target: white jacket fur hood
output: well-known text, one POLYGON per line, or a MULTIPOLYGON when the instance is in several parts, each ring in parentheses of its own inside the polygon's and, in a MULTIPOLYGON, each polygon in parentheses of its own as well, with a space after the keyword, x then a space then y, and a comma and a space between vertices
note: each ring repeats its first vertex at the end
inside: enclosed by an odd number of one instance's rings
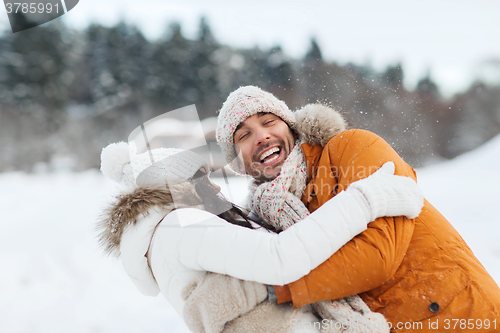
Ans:
POLYGON ((183 183, 175 186, 171 189, 153 189, 137 187, 131 190, 126 190, 120 193, 115 197, 113 202, 105 209, 98 222, 97 229, 99 233, 98 240, 100 245, 107 254, 119 257, 121 253, 120 248, 122 236, 127 227, 131 225, 135 225, 149 215, 152 209, 161 210, 166 214, 177 208, 181 208, 179 204, 174 205, 172 194, 175 190, 175 198, 181 198, 184 203, 181 207, 195 206, 199 205, 203 202, 189 183, 183 183))
POLYGON ((99 244, 108 255, 121 257, 125 270, 140 291, 146 295, 155 296, 159 293, 158 286, 145 256, 148 251, 153 234, 156 227, 166 215, 176 208, 197 207, 203 202, 189 182, 164 189, 153 189, 137 187, 117 195, 114 200, 105 210, 98 222, 97 227, 99 244), (175 192, 175 198, 180 200, 183 204, 174 203, 171 194, 175 192))

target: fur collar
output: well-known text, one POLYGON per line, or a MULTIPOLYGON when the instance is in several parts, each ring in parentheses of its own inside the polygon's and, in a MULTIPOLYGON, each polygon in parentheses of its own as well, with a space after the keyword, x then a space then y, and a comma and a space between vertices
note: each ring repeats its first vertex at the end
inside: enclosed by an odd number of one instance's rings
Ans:
POLYGON ((143 218, 148 215, 151 208, 156 207, 164 211, 166 215, 176 208, 181 208, 201 205, 202 201, 195 191, 193 186, 189 183, 183 183, 164 189, 157 189, 138 187, 129 192, 119 194, 115 197, 113 202, 105 209, 97 224, 98 238, 99 243, 106 253, 110 255, 120 256, 120 242, 123 234, 127 226, 134 225, 143 218))
POLYGON ((330 107, 319 103, 308 104, 295 112, 296 123, 292 128, 299 136, 300 141, 304 143, 308 143, 312 145, 320 145, 324 147, 331 138, 343 131, 347 129, 347 124, 342 114, 330 107))

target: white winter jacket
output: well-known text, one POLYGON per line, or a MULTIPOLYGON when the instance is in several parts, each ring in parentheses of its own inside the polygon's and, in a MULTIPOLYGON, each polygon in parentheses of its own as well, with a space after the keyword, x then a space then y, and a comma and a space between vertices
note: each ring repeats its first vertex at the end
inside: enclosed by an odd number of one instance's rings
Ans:
POLYGON ((253 230, 231 224, 212 214, 202 210, 193 208, 177 209, 166 215, 168 211, 154 206, 140 217, 138 223, 129 226, 125 229, 121 238, 120 249, 122 260, 125 270, 140 291, 146 295, 155 296, 161 291, 182 318, 184 302, 179 293, 193 279, 208 271, 232 276, 244 280, 274 285, 284 285, 303 277, 328 258, 342 246, 356 235, 365 230, 370 219, 369 209, 363 199, 347 192, 343 192, 305 219, 279 234, 275 234, 262 230, 253 230))

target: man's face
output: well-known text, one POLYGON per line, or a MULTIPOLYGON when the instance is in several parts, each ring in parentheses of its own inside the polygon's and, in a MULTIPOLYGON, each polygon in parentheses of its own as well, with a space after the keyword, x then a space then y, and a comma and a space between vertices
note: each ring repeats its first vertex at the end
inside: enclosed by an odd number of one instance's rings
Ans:
POLYGON ((237 154, 242 156, 245 168, 247 174, 260 181, 268 181, 274 179, 281 172, 281 167, 293 148, 295 140, 291 131, 287 124, 279 117, 271 113, 258 113, 248 118, 238 126, 234 134, 234 141, 237 154))

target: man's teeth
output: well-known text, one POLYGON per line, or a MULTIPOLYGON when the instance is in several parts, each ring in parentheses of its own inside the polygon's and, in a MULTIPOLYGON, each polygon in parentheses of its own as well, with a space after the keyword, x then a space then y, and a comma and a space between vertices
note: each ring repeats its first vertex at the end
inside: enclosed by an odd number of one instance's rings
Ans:
POLYGON ((265 163, 269 163, 274 162, 277 158, 278 160, 279 155, 280 154, 276 155, 268 160, 265 161, 265 163))
MULTIPOLYGON (((266 158, 274 153, 278 152, 281 150, 277 147, 273 147, 275 148, 270 149, 262 154, 260 157, 260 161, 263 162, 266 158)), ((279 156, 278 154, 277 156, 272 158, 270 161, 273 160, 279 156)), ((269 162, 268 160, 267 162, 269 162)))

